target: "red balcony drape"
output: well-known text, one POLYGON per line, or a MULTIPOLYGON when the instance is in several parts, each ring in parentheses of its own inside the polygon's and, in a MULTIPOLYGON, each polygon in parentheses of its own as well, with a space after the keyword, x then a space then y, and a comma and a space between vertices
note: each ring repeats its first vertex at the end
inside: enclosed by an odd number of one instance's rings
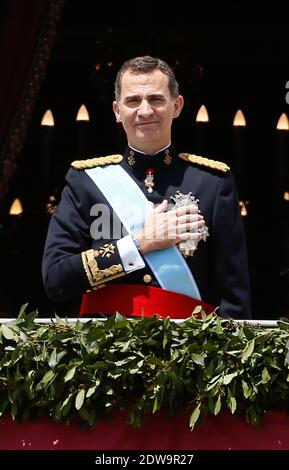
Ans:
POLYGON ((127 422, 127 410, 116 413, 104 420, 100 420, 96 426, 85 431, 81 430, 78 423, 74 422, 69 425, 65 423, 56 423, 48 418, 41 418, 37 420, 20 424, 7 416, 1 417, 0 422, 0 450, 35 450, 39 449, 70 450, 116 450, 243 450, 289 450, 289 419, 285 412, 276 413, 272 410, 265 415, 263 424, 256 427, 247 423, 244 417, 240 417, 224 412, 217 416, 208 415, 204 421, 191 432, 189 426, 189 412, 171 417, 164 412, 146 416, 142 428, 136 429, 127 422))

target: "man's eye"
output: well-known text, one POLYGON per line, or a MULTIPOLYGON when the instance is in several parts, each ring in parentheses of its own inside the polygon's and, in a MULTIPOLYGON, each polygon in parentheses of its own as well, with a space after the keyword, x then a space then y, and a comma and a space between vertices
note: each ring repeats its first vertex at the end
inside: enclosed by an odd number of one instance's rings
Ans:
POLYGON ((150 101, 153 103, 159 103, 163 102, 163 99, 160 97, 153 97, 150 101))
POLYGON ((139 102, 139 100, 135 98, 134 100, 133 98, 126 101, 127 105, 132 105, 130 106, 137 105, 139 102))

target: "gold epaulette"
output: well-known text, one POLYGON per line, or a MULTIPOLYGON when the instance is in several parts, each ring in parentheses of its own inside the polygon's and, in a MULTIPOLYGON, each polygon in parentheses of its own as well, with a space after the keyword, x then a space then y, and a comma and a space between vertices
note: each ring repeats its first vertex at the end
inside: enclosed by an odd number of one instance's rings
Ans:
POLYGON ((83 160, 76 160, 71 163, 71 165, 74 169, 81 170, 90 169, 98 166, 102 166, 110 164, 116 164, 120 163, 123 159, 123 156, 119 154, 114 154, 116 155, 110 155, 103 157, 97 157, 89 159, 83 160))
POLYGON ((222 172, 226 172, 230 170, 230 167, 226 164, 222 162, 218 161, 217 161, 196 155, 192 154, 184 153, 180 153, 179 156, 182 159, 188 162, 193 163, 204 166, 210 168, 218 170, 222 172))

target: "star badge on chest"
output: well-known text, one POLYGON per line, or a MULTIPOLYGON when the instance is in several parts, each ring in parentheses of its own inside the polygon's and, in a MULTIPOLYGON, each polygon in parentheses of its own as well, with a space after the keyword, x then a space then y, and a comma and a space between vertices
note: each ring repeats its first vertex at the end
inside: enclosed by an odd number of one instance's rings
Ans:
MULTIPOLYGON (((209 235, 208 227, 205 224, 205 226, 197 229, 196 232, 200 236, 196 239, 190 239, 183 241, 178 244, 178 248, 184 257, 193 256, 197 248, 198 244, 200 240, 206 241, 206 240, 209 235)), ((177 191, 175 195, 170 197, 175 203, 171 209, 175 209, 193 204, 199 207, 199 200, 189 192, 188 194, 184 194, 179 191, 177 191)), ((198 214, 200 211, 198 208, 198 214)))

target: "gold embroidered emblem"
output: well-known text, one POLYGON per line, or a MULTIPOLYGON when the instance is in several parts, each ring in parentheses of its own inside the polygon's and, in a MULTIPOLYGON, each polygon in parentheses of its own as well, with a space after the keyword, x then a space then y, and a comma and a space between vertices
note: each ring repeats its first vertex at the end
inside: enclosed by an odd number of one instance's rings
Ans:
POLYGON ((106 243, 108 244, 104 244, 104 246, 99 248, 97 251, 98 251, 98 255, 100 255, 103 257, 107 257, 108 259, 111 255, 115 254, 115 252, 116 246, 111 243, 106 243))
POLYGON ((130 166, 133 166, 135 164, 135 160, 134 156, 135 152, 132 150, 130 150, 128 157, 128 162, 130 166))
POLYGON ((81 253, 81 257, 83 265, 83 267, 90 285, 92 288, 96 286, 104 281, 110 280, 109 281, 124 275, 125 273, 121 264, 112 265, 108 268, 100 270, 98 264, 95 259, 95 250, 91 249, 81 253))
POLYGON ((170 165, 172 161, 172 156, 171 156, 169 151, 167 148, 164 153, 165 153, 165 155, 164 160, 163 160, 166 165, 170 165))

